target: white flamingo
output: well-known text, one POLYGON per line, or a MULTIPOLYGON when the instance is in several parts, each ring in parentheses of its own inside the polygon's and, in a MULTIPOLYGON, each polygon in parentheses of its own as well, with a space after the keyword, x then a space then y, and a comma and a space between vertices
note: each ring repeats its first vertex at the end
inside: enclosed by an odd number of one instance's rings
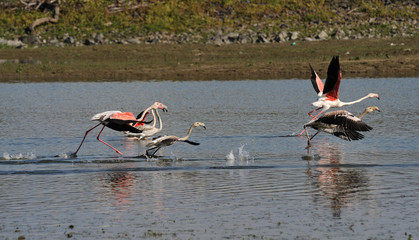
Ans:
POLYGON ((167 107, 163 104, 159 103, 159 104, 155 106, 155 105, 151 106, 149 111, 151 111, 153 118, 153 124, 151 125, 140 125, 136 128, 140 130, 143 131, 139 133, 127 132, 123 132, 129 137, 136 137, 140 140, 150 136, 154 135, 162 130, 163 126, 161 118, 158 112, 158 109, 162 109, 163 113, 168 111, 167 107), (156 123, 158 119, 159 125, 158 129, 157 127, 156 129, 156 123), (157 120, 156 118, 157 115, 157 120))
POLYGON ((194 128, 200 126, 206 129, 206 127, 204 123, 200 122, 196 122, 191 125, 191 126, 186 136, 181 138, 176 136, 165 136, 159 137, 153 140, 145 146, 150 147, 150 148, 146 150, 146 155, 150 157, 154 156, 157 151, 162 147, 173 145, 174 143, 179 141, 188 143, 193 145, 197 145, 201 144, 187 140, 190 136, 194 128))

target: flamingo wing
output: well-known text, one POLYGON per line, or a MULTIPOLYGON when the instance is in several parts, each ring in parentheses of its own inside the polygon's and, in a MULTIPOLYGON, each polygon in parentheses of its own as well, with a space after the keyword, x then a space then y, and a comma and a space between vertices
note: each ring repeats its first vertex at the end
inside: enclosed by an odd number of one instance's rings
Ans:
POLYGON ((327 77, 325 83, 323 93, 329 98, 333 100, 335 100, 339 98, 338 94, 339 92, 339 88, 342 76, 339 61, 339 56, 334 56, 336 57, 333 57, 329 65, 327 73, 327 77))
POLYGON ((193 145, 200 145, 200 143, 195 142, 187 140, 182 141, 190 144, 193 145))
POLYGON ((337 111, 329 112, 325 114, 317 120, 315 121, 323 122, 321 123, 332 125, 337 125, 337 128, 341 127, 342 128, 347 130, 360 131, 369 131, 373 129, 372 127, 368 125, 360 119, 349 112, 345 110, 339 110, 337 111))
POLYGON ((146 112, 143 118, 141 119, 140 120, 141 115, 145 112, 144 111, 140 112, 137 116, 136 119, 141 121, 142 122, 138 122, 133 126, 135 127, 144 126, 145 124, 149 124, 153 122, 153 120, 149 121, 145 121, 146 118, 149 113, 150 112, 146 112))
POLYGON ((324 84, 321 80, 318 75, 314 70, 310 64, 309 64, 311 71, 311 80, 314 90, 315 88, 316 93, 320 95, 321 96, 323 92, 324 88, 324 84))
POLYGON ((129 124, 140 122, 136 120, 131 120, 113 119, 108 119, 104 122, 106 123, 105 125, 110 128, 117 131, 125 131, 133 133, 141 133, 142 131, 129 124))
POLYGON ((110 116, 110 119, 129 120, 138 120, 134 117, 133 113, 129 112, 116 112, 110 116))
POLYGON ((364 135, 354 130, 351 130, 342 128, 340 131, 334 131, 333 134, 335 136, 348 141, 355 140, 359 140, 364 138, 364 135))

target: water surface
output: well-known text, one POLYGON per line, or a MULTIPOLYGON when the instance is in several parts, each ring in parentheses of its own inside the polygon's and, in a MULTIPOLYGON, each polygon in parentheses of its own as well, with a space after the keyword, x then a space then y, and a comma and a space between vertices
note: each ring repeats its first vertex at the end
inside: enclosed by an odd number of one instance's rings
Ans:
POLYGON ((0 155, 0 238, 12 240, 24 235, 27 239, 61 239, 69 237, 77 239, 137 239, 143 237, 173 239, 271 238, 276 239, 312 238, 327 239, 406 239, 411 235, 415 238, 419 236, 419 184, 418 142, 419 126, 419 111, 416 104, 419 100, 419 78, 385 79, 343 79, 339 98, 343 101, 352 101, 373 92, 380 94, 380 100, 370 99, 344 108, 357 115, 367 106, 377 105, 382 111, 365 115, 364 120, 374 128, 363 140, 347 142, 327 134, 320 134, 314 138, 310 161, 303 160, 307 155, 305 138, 295 136, 309 120, 307 113, 312 110, 311 102, 317 99, 309 80, 153 82, 24 83, 0 84, 0 155), (86 130, 95 125, 89 120, 94 114, 108 110, 140 112, 157 100, 168 106, 170 112, 161 114, 164 126, 162 134, 184 136, 192 122, 203 121, 208 129, 196 128, 190 139, 202 144, 198 146, 179 143, 158 152, 159 157, 151 159, 141 157, 145 152, 145 142, 124 137, 121 133, 106 129, 101 138, 123 152, 125 156, 119 156, 112 150, 96 140, 99 128, 91 132, 76 159, 68 156, 79 144, 86 130))

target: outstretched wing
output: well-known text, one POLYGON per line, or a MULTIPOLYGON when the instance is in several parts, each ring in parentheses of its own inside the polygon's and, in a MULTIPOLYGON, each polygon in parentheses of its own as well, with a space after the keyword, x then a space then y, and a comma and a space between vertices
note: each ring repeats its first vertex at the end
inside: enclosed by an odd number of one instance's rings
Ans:
POLYGON ((333 57, 329 65, 328 69, 327 76, 324 87, 323 94, 326 94, 327 97, 333 99, 337 99, 339 98, 338 93, 339 95, 339 88, 342 76, 339 61, 339 56, 334 56, 336 57, 333 57))
POLYGON ((311 70, 311 81, 314 89, 319 96, 321 96, 323 94, 324 86, 323 82, 321 80, 318 75, 314 70, 310 64, 309 65, 309 66, 311 70))
POLYGON ((360 119, 349 112, 345 110, 337 110, 339 111, 335 111, 329 112, 325 114, 317 120, 315 120, 326 124, 336 125, 341 127, 344 129, 358 131, 369 131, 373 129, 372 127, 368 125, 360 119))
POLYGON ((190 144, 193 145, 200 145, 200 143, 195 142, 187 140, 182 141, 190 144))
POLYGON ((110 128, 117 131, 125 131, 135 133, 140 133, 143 131, 136 128, 129 124, 140 122, 141 121, 134 120, 130 120, 112 119, 108 119, 104 122, 106 123, 105 125, 110 128))
POLYGON ((333 135, 345 140, 349 141, 354 140, 359 140, 364 138, 364 135, 354 130, 344 129, 342 127, 342 131, 337 131, 333 132, 333 135))

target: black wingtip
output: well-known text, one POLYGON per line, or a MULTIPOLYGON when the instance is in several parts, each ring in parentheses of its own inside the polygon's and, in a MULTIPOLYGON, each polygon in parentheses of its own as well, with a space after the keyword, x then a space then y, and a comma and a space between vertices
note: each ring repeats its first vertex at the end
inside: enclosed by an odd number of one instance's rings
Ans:
POLYGON ((200 143, 195 142, 187 140, 182 141, 192 145, 200 145, 200 143))

